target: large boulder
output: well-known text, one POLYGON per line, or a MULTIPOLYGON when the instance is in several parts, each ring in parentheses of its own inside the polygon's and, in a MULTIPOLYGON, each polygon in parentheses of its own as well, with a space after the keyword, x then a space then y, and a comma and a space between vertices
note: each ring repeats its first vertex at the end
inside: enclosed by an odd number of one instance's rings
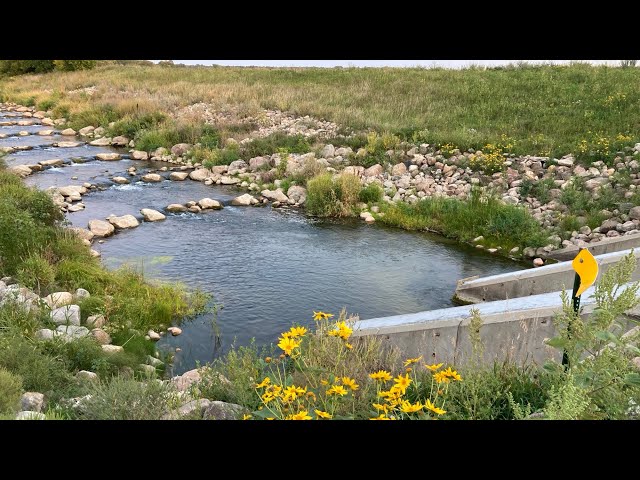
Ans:
POLYGON ((189 175, 189 173, 185 172, 173 172, 169 175, 170 180, 177 181, 182 181, 186 179, 189 175))
POLYGON ((129 184, 130 182, 127 178, 119 176, 117 176, 112 178, 112 181, 117 184, 123 185, 125 184, 129 184))
POLYGON ((9 172, 19 176, 19 177, 24 178, 30 175, 31 175, 32 171, 30 168, 25 165, 18 165, 7 168, 9 172))
POLYGON ((335 156, 335 148, 332 144, 328 144, 323 147, 323 148, 321 152, 321 157, 326 158, 331 158, 335 156))
POLYGON ((86 321, 86 323, 87 327, 92 328, 102 328, 107 322, 106 323, 106 318, 101 314, 96 314, 98 315, 93 315, 88 317, 86 321))
POLYGON ((74 136, 76 135, 76 131, 71 128, 68 128, 63 130, 59 133, 64 136, 74 136))
POLYGON ((258 200, 253 197, 252 195, 248 194, 243 194, 231 200, 231 205, 238 206, 248 206, 253 205, 258 203, 258 200))
POLYGON ((90 333, 96 340, 100 345, 105 345, 110 344, 112 340, 109 334, 100 328, 94 328, 90 333))
POLYGON ((241 170, 249 168, 248 167, 247 163, 243 160, 237 160, 230 163, 227 171, 229 175, 233 175, 237 173, 241 170))
POLYGON ((131 158, 135 160, 148 160, 148 153, 144 151, 142 151, 134 150, 131 154, 131 158))
POLYGON ((273 191, 264 189, 261 193, 264 197, 271 201, 286 202, 288 201, 288 197, 284 194, 281 188, 277 189, 273 191))
POLYGON ((203 181, 210 177, 211 175, 211 171, 205 168, 201 168, 193 171, 189 173, 189 178, 195 181, 203 181))
POLYGON ((360 166, 348 166, 343 170, 343 174, 350 175, 354 175, 359 177, 363 175, 365 170, 364 167, 360 166))
POLYGON ((41 412, 45 404, 44 394, 37 392, 25 392, 22 396, 20 402, 20 407, 22 411, 41 412))
POLYGON ((107 237, 113 234, 116 228, 110 223, 106 221, 102 220, 91 220, 88 224, 89 229, 94 236, 102 238, 107 237))
POLYGON ((96 146, 107 146, 111 145, 111 139, 107 137, 103 137, 89 142, 89 145, 96 146))
POLYGON ((66 325, 66 324, 78 326, 80 325, 80 307, 77 305, 68 305, 53 309, 50 313, 50 317, 53 322, 59 325, 66 325))
POLYGON ((292 186, 287 190, 287 194, 288 198, 298 204, 303 204, 306 200, 307 191, 304 187, 300 186, 292 186))
POLYGON ((79 185, 67 185, 69 186, 59 187, 58 192, 65 197, 68 197, 76 195, 81 195, 86 193, 87 191, 86 187, 79 185))
POLYGON ((183 392, 188 390, 191 386, 200 382, 202 378, 201 373, 201 369, 195 369, 188 371, 179 376, 174 377, 170 380, 175 386, 178 391, 183 392))
POLYGON ((631 208, 628 215, 630 219, 635 220, 640 220, 640 206, 633 206, 635 207, 631 208))
POLYGON ((134 228, 139 226, 139 221, 132 215, 128 214, 121 216, 114 216, 112 215, 107 218, 108 221, 118 229, 125 229, 134 228))
POLYGON ((170 412, 164 415, 161 419, 164 420, 193 419, 202 419, 206 410, 210 407, 211 401, 205 398, 201 399, 193 400, 170 412))
POLYGON ((60 148, 74 148, 79 146, 83 144, 83 142, 63 141, 55 143, 53 145, 60 148))
POLYGON ((67 305, 73 304, 73 295, 68 292, 55 292, 43 298, 44 302, 49 306, 49 308, 53 309, 67 305))
POLYGON ((166 219, 166 216, 160 212, 157 211, 152 209, 145 208, 140 210, 140 212, 143 216, 145 221, 152 222, 161 221, 166 219))
POLYGON ((123 136, 117 136, 111 139, 111 145, 123 147, 128 145, 130 140, 127 137, 123 136))
POLYGON ((203 209, 214 209, 218 210, 223 208, 223 206, 219 201, 209 198, 203 198, 197 202, 199 206, 203 209))
POLYGON ((271 167, 271 157, 264 157, 260 156, 258 157, 254 157, 249 160, 249 170, 254 171, 264 168, 271 167))
POLYGON ((171 149, 171 153, 176 156, 183 156, 192 146, 192 145, 185 143, 181 143, 174 145, 171 149))
POLYGON ((391 174, 394 176, 398 176, 402 175, 406 173, 407 169, 406 165, 403 163, 399 163, 395 165, 392 168, 391 174))
POLYGON ((63 339, 71 340, 88 336, 90 333, 88 329, 84 326, 72 325, 59 325, 55 331, 60 334, 63 339))
POLYGON ((67 229, 78 237, 83 240, 91 241, 93 239, 94 235, 90 230, 79 227, 68 227, 67 229))
POLYGON ((161 182, 164 178, 158 174, 154 173, 149 173, 141 177, 141 179, 144 182, 154 183, 161 182))
POLYGON ((93 133, 95 129, 96 128, 92 126, 88 126, 83 128, 82 128, 77 132, 81 135, 84 136, 88 136, 88 135, 93 133))
POLYGON ((365 170, 363 175, 367 177, 373 177, 384 174, 384 169, 382 165, 378 164, 376 164, 366 169, 365 170))
POLYGON ((41 166, 46 167, 53 167, 60 166, 64 164, 64 161, 61 159, 52 159, 48 160, 45 160, 38 162, 41 166))

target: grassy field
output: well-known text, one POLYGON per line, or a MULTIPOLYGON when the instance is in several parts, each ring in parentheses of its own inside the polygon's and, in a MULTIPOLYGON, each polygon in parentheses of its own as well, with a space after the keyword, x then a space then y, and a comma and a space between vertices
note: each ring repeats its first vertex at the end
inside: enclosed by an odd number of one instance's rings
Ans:
POLYGON ((200 102, 237 106, 249 113, 265 108, 275 108, 331 120, 345 127, 393 132, 411 140, 439 144, 449 143, 462 148, 480 148, 488 143, 498 143, 503 136, 516 140, 512 152, 518 154, 560 155, 577 151, 584 142, 593 143, 605 138, 612 144, 618 136, 630 137, 629 141, 640 141, 640 69, 574 64, 570 66, 537 66, 525 65, 501 68, 453 70, 413 68, 277 68, 122 66, 103 66, 94 70, 23 76, 0 80, 0 97, 66 110, 71 114, 106 104, 118 113, 170 112, 180 107, 200 102), (96 85, 95 95, 67 95, 67 91, 96 85))

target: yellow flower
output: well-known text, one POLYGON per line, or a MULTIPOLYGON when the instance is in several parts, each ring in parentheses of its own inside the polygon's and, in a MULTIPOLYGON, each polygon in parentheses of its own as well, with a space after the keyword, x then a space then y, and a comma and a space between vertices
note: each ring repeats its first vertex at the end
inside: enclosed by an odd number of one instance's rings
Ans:
POLYGON ((377 410, 383 411, 385 414, 388 413, 389 407, 386 405, 376 403, 372 403, 373 407, 377 410))
POLYGON ((412 380, 410 379, 408 374, 404 375, 406 376, 399 375, 394 379, 395 385, 396 386, 404 393, 409 385, 412 383, 412 380))
POLYGON ((411 367, 407 367, 405 370, 406 373, 410 373, 413 369, 411 367))
POLYGON ((397 385, 394 385, 390 390, 386 391, 380 391, 378 395, 383 398, 384 398, 390 403, 397 404, 400 399, 404 393, 403 389, 397 385))
POLYGON ((278 344, 278 347, 282 349, 285 353, 287 355, 291 355, 292 351, 300 346, 300 342, 295 340, 291 338, 285 337, 283 336, 278 344))
POLYGON ((290 331, 286 331, 288 332, 284 332, 281 334, 281 338, 285 339, 288 338, 292 338, 293 336, 290 331))
POLYGON ((335 315, 331 314, 325 313, 321 311, 317 312, 314 311, 313 314, 313 319, 315 320, 319 320, 328 319, 334 316, 335 315))
POLYGON ((268 387, 267 386, 266 392, 270 392, 271 393, 276 397, 280 396, 280 395, 282 391, 282 387, 279 385, 275 384, 268 387))
POLYGON ((297 413, 286 417, 287 420, 310 420, 313 418, 312 417, 308 415, 308 411, 306 410, 302 410, 297 413))
POLYGON ((317 398, 315 394, 316 393, 309 391, 311 392, 307 392, 307 397, 311 399, 315 402, 317 398))
POLYGON ((353 345, 351 343, 345 342, 344 346, 348 349, 350 350, 353 349, 353 345))
POLYGON ((275 417, 266 417, 266 420, 275 420, 275 417))
POLYGON ((328 395, 338 395, 343 396, 347 395, 348 391, 342 386, 337 385, 333 385, 326 393, 328 395))
POLYGON ((414 413, 420 411, 424 406, 419 402, 412 404, 407 400, 403 400, 405 401, 402 401, 400 406, 400 410, 405 413, 414 413))
POLYGON ((435 406, 430 400, 431 399, 427 399, 424 405, 426 409, 430 410, 439 415, 446 413, 446 411, 442 409, 435 406))
POLYGON ((306 392, 307 394, 307 387, 295 387, 295 390, 298 396, 303 396, 306 392))
POLYGON ((434 372, 441 368, 443 365, 443 363, 438 363, 440 364, 433 364, 429 365, 425 364, 423 365, 432 372, 434 372))
POLYGON ((261 383, 257 384, 255 388, 263 388, 269 386, 271 382, 270 377, 265 377, 263 381, 261 383))
POLYGON ((377 417, 370 418, 370 420, 390 420, 392 419, 388 417, 384 414, 381 414, 377 417))
POLYGON ((449 383, 450 380, 445 371, 440 371, 442 372, 438 372, 433 375, 434 380, 438 383, 449 383))
POLYGON ((351 335, 353 331, 346 323, 347 322, 342 321, 335 325, 336 329, 328 332, 329 336, 336 336, 346 341, 351 335))
POLYGON ((304 336, 307 332, 307 328, 300 326, 298 327, 291 327, 290 332, 289 330, 290 337, 295 338, 304 336))
POLYGON ((421 360, 422 360, 422 356, 420 356, 416 358, 410 358, 406 360, 405 359, 404 366, 407 367, 412 364, 417 363, 421 360))
POLYGON ((329 319, 335 316, 333 314, 325 313, 323 314, 325 319, 329 319))
POLYGON ((390 373, 384 370, 378 370, 380 371, 370 374, 369 373, 369 377, 377 381, 386 381, 391 380, 392 377, 390 373))
POLYGON ((268 403, 276 398, 274 394, 271 392, 265 392, 261 397, 264 403, 268 403))
POLYGON ((442 372, 443 373, 449 378, 458 381, 462 381, 462 380, 461 376, 456 372, 458 371, 452 370, 450 366, 448 369, 442 372))
POLYGON ((331 419, 332 417, 332 415, 326 412, 320 410, 314 409, 314 411, 319 418, 331 419))
POLYGON ((265 360, 266 363, 270 363, 272 360, 272 358, 270 357, 266 357, 265 360))
POLYGON ((342 377, 342 381, 343 385, 348 386, 351 390, 356 391, 359 387, 359 386, 355 381, 354 379, 347 377, 342 377))
POLYGON ((321 379, 320 382, 321 384, 326 386, 326 384, 327 386, 329 382, 327 380, 321 379))
POLYGON ((248 420, 252 418, 252 415, 248 414, 244 414, 243 416, 243 420, 248 420))

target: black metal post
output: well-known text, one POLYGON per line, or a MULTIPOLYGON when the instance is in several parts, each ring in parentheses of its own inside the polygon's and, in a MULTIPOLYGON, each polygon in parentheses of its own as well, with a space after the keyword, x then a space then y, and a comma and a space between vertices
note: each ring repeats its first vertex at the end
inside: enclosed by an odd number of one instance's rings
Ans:
MULTIPOLYGON (((580 276, 576 272, 574 278, 574 283, 572 293, 572 304, 574 313, 578 314, 580 303, 580 296, 575 296, 580 286, 580 276)), ((569 360, 568 353, 566 349, 564 349, 563 354, 562 365, 565 366, 565 370, 569 368, 569 360)), ((571 321, 568 322, 567 329, 567 334, 570 339, 571 337, 571 321)))

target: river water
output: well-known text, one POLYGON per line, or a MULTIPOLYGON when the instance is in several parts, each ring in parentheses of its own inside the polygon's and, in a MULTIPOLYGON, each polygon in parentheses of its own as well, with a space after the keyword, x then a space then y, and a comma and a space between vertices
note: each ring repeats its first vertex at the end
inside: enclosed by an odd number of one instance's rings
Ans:
MULTIPOLYGON (((33 145, 34 149, 13 153, 4 158, 7 165, 30 164, 54 158, 64 159, 69 165, 35 173, 25 180, 27 184, 42 188, 90 182, 105 186, 105 190, 90 193, 82 197, 86 210, 67 214, 69 223, 86 228, 90 219, 103 219, 110 215, 132 214, 141 220, 140 208, 151 208, 162 211, 166 205, 209 197, 225 203, 225 209, 198 214, 168 214, 165 222, 143 223, 137 228, 123 231, 92 247, 101 252, 103 262, 110 268, 130 262, 150 277, 182 282, 212 294, 218 312, 200 316, 182 325, 183 335, 165 337, 158 343, 161 349, 182 349, 176 353, 173 373, 178 374, 219 356, 233 344, 246 345, 254 338, 257 344, 269 344, 294 322, 311 325, 312 310, 321 310, 338 314, 342 307, 363 319, 449 307, 457 279, 477 275, 488 275, 523 269, 522 265, 430 234, 409 232, 354 220, 320 220, 306 217, 303 211, 266 207, 238 207, 229 205, 230 199, 244 192, 234 187, 208 186, 196 181, 144 183, 127 175, 126 169, 134 165, 140 175, 167 164, 126 159, 106 162, 94 159, 96 153, 117 151, 108 147, 57 148, 50 145, 61 140, 74 141, 74 137, 32 135, 0 139, 0 146, 33 145), (133 179, 130 185, 116 185, 110 180, 115 174, 133 179)), ((21 130, 34 132, 52 127, 0 126, 0 133, 15 134, 21 130)), ((17 119, 0 116, 0 121, 17 119)))

